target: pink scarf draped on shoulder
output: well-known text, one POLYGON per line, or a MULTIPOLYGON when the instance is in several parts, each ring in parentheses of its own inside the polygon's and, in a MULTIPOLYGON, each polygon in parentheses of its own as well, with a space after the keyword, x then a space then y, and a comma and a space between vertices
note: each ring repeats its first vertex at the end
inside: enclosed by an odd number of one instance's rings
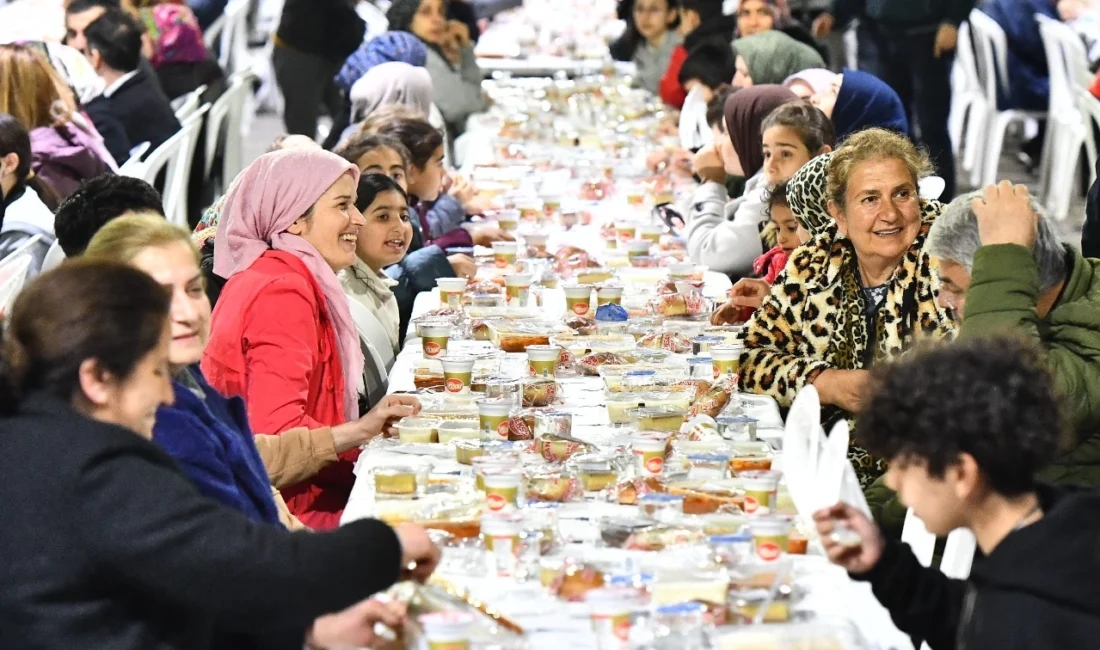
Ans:
POLYGON ((345 413, 349 421, 358 418, 358 394, 362 390, 364 360, 358 335, 345 294, 336 274, 314 247, 303 238, 286 232, 290 226, 310 209, 332 184, 345 174, 350 174, 357 185, 360 173, 356 166, 327 151, 307 149, 287 149, 266 154, 257 159, 236 177, 227 193, 215 238, 214 272, 226 280, 247 269, 268 250, 287 251, 299 258, 310 271, 324 293, 328 312, 335 325, 342 371, 345 378, 345 413))

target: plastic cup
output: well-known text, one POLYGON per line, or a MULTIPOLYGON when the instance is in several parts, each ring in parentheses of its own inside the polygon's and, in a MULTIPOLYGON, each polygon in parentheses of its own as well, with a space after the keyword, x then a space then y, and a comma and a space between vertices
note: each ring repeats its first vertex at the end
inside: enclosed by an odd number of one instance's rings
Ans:
POLYGON ((395 426, 399 432, 399 438, 402 443, 430 443, 434 441, 437 428, 441 420, 434 418, 410 417, 406 417, 398 421, 395 426))
POLYGON ((530 233, 524 236, 525 241, 529 250, 536 253, 545 253, 547 250, 547 244, 549 237, 549 235, 545 233, 530 233))
POLYGON ((469 394, 471 385, 473 368, 475 361, 474 357, 460 356, 446 356, 441 359, 445 382, 445 391, 449 394, 469 394))
POLYGON ((637 469, 642 476, 649 477, 656 477, 662 474, 667 455, 667 448, 669 435, 663 432, 644 432, 635 436, 632 440, 632 449, 636 459, 637 469))
POLYGON ((637 225, 631 222, 615 222, 615 229, 619 240, 625 242, 635 239, 637 231, 637 225))
POLYGON ((529 301, 532 276, 528 273, 516 273, 504 275, 507 299, 507 304, 519 307, 526 307, 529 301))
POLYGON ((446 353, 447 348, 452 329, 451 324, 439 324, 437 325, 421 325, 420 330, 423 353, 426 358, 436 359, 443 357, 446 353))
POLYGON ((660 227, 653 225, 640 225, 637 229, 637 236, 638 238, 650 241, 652 244, 656 244, 660 242, 661 231, 660 227))
POLYGON ((629 259, 633 260, 639 257, 648 256, 652 245, 651 241, 643 239, 632 239, 626 242, 627 250, 629 259))
POLYGON ((561 348, 557 346, 547 345, 533 345, 526 348, 528 359, 528 365, 533 374, 538 377, 554 377, 560 360, 561 348))
POLYGON ((470 629, 474 619, 472 615, 464 612, 444 611, 421 615, 418 619, 422 627, 424 635, 427 641, 428 650, 470 650, 470 629))
POLYGON ((562 200, 561 195, 545 195, 543 198, 543 213, 545 217, 552 218, 556 214, 560 212, 562 200))
POLYGON ((515 264, 518 248, 517 242, 512 241, 497 241, 492 243, 495 265, 499 268, 503 268, 515 264))
POLYGON ((490 512, 497 512, 507 509, 515 509, 518 505, 518 499, 523 477, 522 472, 513 468, 503 471, 488 471, 483 476, 483 481, 487 507, 490 512))
POLYGON ((725 338, 717 336, 697 336, 692 341, 692 351, 694 355, 702 355, 709 354, 712 346, 724 344, 725 338))
POLYGON ((521 536, 523 528, 523 518, 518 512, 504 512, 502 513, 486 513, 481 518, 481 533, 484 544, 489 552, 494 572, 498 577, 514 577, 516 570, 517 560, 521 546, 521 536))
POLYGON ((483 440, 496 441, 508 441, 508 422, 513 406, 513 401, 501 399, 481 399, 476 401, 479 412, 479 424, 483 440))
POLYGON ((715 379, 723 375, 737 375, 739 371, 740 358, 744 348, 742 345, 712 345, 710 351, 715 379))
POLYGON ((775 562, 781 559, 787 552, 792 524, 790 518, 775 516, 760 516, 747 521, 747 527, 752 535, 757 558, 763 562, 775 562))
POLYGON ((505 209, 495 213, 497 224, 500 229, 507 232, 513 232, 517 228, 520 216, 520 211, 515 209, 505 209))
POLYGON ((618 305, 621 305, 622 297, 624 291, 624 287, 612 286, 602 287, 597 289, 597 304, 601 305, 610 303, 618 305))
POLYGON ((675 280, 680 279, 690 279, 694 273, 695 265, 692 263, 673 263, 669 268, 670 277, 675 280))
POLYGON ((480 432, 478 423, 473 421, 459 420, 442 422, 437 429, 437 436, 440 443, 447 444, 454 440, 467 439, 480 439, 480 432))
POLYGON ((743 508, 748 515, 765 515, 775 510, 777 497, 778 485, 781 475, 779 471, 767 470, 769 471, 753 471, 740 473, 739 477, 745 493, 743 508))
POLYGON ((637 590, 629 587, 606 587, 589 591, 585 595, 585 601, 589 609, 592 628, 598 650, 625 650, 628 646, 634 611, 642 605, 640 596, 637 590))
POLYGON ((543 200, 535 199, 530 199, 517 202, 516 206, 519 211, 521 219, 525 221, 537 221, 543 216, 544 208, 543 200))
POLYGON ((438 278, 436 282, 439 292, 440 302, 441 306, 457 309, 461 308, 462 304, 462 298, 468 283, 465 278, 438 278))
POLYGON ((588 316, 591 311, 591 298, 593 289, 592 285, 582 284, 583 285, 568 286, 564 288, 567 311, 579 316, 588 316))

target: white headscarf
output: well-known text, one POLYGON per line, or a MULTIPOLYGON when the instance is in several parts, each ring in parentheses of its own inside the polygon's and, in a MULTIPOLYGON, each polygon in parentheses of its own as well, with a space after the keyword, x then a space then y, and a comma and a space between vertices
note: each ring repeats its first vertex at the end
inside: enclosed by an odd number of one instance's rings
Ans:
POLYGON ((350 97, 352 104, 352 123, 362 121, 365 117, 382 106, 393 104, 405 105, 421 114, 427 119, 433 99, 433 89, 430 75, 424 68, 413 66, 403 62, 386 62, 372 68, 352 86, 350 97))

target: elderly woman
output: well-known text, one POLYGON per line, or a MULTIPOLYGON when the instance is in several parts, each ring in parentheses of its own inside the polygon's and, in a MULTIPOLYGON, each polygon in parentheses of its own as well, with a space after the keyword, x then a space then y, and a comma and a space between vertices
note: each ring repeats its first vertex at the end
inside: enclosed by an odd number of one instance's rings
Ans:
POLYGON ((1023 187, 1006 182, 958 198, 948 205, 931 229, 926 250, 938 263, 941 280, 940 299, 960 319, 959 336, 966 338, 1002 334, 1013 330, 1043 348, 1072 433, 1072 442, 1043 474, 1046 480, 1100 486, 1100 261, 1085 258, 1075 249, 1060 242, 1046 216, 1023 187))
MULTIPOLYGON (((930 170, 928 158, 904 137, 877 128, 856 134, 833 153, 815 158, 795 174, 788 186, 789 203, 795 217, 813 236, 812 242, 795 250, 768 297, 743 330, 742 383, 747 391, 771 395, 787 408, 801 388, 813 384, 826 408, 825 421, 857 413, 868 388, 869 367, 881 360, 897 356, 921 338, 947 339, 954 331, 949 312, 937 303, 938 283, 927 254, 921 252, 929 227, 941 208, 937 202, 920 200, 916 183, 930 170)), ((855 447, 851 456, 862 484, 870 483, 881 471, 873 460, 855 447)))

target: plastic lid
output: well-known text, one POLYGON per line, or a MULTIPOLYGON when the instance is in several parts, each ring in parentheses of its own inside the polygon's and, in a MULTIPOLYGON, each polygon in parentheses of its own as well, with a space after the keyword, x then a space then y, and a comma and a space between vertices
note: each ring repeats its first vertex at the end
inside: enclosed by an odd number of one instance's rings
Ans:
POLYGON ((732 543, 751 543, 753 539, 750 533, 735 533, 733 534, 728 534, 716 535, 709 537, 709 541, 713 543, 723 544, 732 543))
POLYGON ((622 377, 635 377, 652 376, 656 375, 656 371, 651 369, 644 369, 642 370, 631 370, 623 373, 622 377))
POLYGON ((690 364, 704 364, 711 365, 714 361, 709 357, 689 357, 686 361, 690 364))
POLYGON ((687 455, 688 460, 695 462, 728 462, 731 456, 720 454, 709 454, 703 453, 701 454, 691 454, 687 455))
POLYGON ((718 423, 756 423, 760 421, 758 419, 743 415, 731 415, 729 416, 721 416, 715 419, 718 423))
POLYGON ((662 616, 677 616, 700 615, 704 614, 707 608, 703 603, 693 602, 680 603, 661 606, 656 609, 656 614, 662 616))
POLYGON ((638 498, 639 502, 647 502, 670 503, 684 500, 683 495, 678 495, 658 493, 652 493, 648 494, 644 494, 638 498))
POLYGON ((654 582, 655 578, 654 574, 650 573, 641 573, 639 574, 627 574, 613 575, 606 579, 606 584, 613 587, 632 587, 640 584, 644 585, 654 582))

